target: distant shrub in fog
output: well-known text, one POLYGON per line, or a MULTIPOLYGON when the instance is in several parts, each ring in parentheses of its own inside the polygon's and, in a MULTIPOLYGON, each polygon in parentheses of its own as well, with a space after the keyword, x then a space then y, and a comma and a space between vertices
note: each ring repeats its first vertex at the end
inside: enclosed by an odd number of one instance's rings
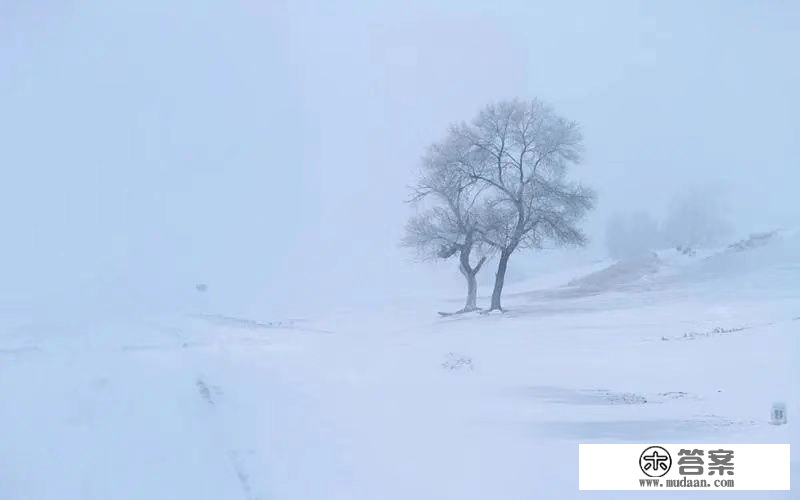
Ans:
POLYGON ((661 229, 664 242, 671 247, 702 248, 721 244, 732 232, 732 226, 724 217, 718 194, 712 190, 704 190, 697 188, 693 188, 675 198, 669 208, 661 229))
POLYGON ((661 239, 658 222, 651 216, 644 212, 638 212, 628 217, 617 215, 611 219, 606 229, 606 242, 609 256, 619 259, 642 255, 657 249, 661 246, 661 239))
POLYGON ((659 222, 649 214, 642 211, 627 215, 616 214, 608 223, 606 230, 606 243, 609 256, 618 259, 629 258, 645 254, 648 252, 665 248, 674 248, 685 255, 691 256, 695 254, 695 249, 721 244, 732 232, 732 226, 723 216, 718 194, 712 190, 704 190, 693 188, 674 198, 668 209, 663 221, 659 222))

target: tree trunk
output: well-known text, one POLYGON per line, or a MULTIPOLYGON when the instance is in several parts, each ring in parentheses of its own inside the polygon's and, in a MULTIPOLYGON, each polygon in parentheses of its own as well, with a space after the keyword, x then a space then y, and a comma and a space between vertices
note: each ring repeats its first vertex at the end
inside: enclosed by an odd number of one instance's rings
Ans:
POLYGON ((476 278, 477 272, 466 269, 462 266, 461 269, 462 273, 467 281, 467 296, 465 305, 462 311, 467 312, 473 311, 477 309, 477 280, 476 278))
POLYGON ((468 286, 466 302, 462 312, 469 312, 477 310, 477 281, 476 276, 486 259, 483 256, 473 269, 470 263, 470 256, 472 248, 472 239, 470 234, 460 253, 460 264, 459 269, 467 281, 468 286))
POLYGON ((506 249, 501 252, 500 256, 491 300, 490 311, 498 310, 502 312, 501 301, 501 297, 508 261, 512 252, 506 249))

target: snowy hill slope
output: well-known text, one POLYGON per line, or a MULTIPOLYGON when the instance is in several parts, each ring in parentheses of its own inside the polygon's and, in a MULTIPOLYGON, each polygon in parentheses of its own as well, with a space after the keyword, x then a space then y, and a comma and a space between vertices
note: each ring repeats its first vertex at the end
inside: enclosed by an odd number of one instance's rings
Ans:
POLYGON ((757 284, 767 290, 787 289, 791 292, 795 290, 796 279, 800 273, 800 230, 776 230, 763 233, 756 233, 722 247, 702 250, 680 249, 666 249, 599 265, 590 271, 573 277, 543 291, 550 295, 560 291, 560 295, 596 294, 604 292, 626 290, 634 291, 683 288, 710 282, 731 284, 738 281, 750 285, 757 284))

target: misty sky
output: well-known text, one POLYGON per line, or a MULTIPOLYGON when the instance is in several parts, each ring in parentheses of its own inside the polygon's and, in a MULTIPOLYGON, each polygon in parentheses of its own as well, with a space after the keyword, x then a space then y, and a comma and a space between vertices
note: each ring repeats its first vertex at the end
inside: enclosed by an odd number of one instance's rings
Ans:
MULTIPOLYGON (((0 253, 0 300, 98 301, 169 305, 197 299, 193 284, 206 281, 215 308, 293 315, 327 306, 415 293, 437 295, 443 269, 414 263, 410 252, 397 246, 410 207, 403 203, 423 147, 441 137, 449 122, 470 119, 482 105, 496 99, 539 97, 584 126, 587 159, 573 174, 599 191, 599 206, 586 225, 597 242, 608 217, 615 212, 648 209, 658 215, 673 196, 689 185, 719 191, 740 231, 772 224, 798 224, 800 80, 800 4, 791 1, 439 2, 335 2, 232 0, 222 1, 0 0, 0 162, 3 174, 0 196, 0 220, 5 236, 0 253)), ((537 259, 534 253, 513 259, 537 259)))

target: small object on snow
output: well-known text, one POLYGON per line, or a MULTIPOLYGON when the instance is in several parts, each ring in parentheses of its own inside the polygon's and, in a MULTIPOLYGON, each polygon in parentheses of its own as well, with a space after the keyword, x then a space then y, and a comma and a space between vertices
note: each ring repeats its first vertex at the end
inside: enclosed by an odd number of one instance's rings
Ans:
POLYGON ((689 395, 685 392, 681 391, 671 391, 669 392, 659 393, 659 396, 670 399, 682 399, 687 397, 689 395))
POLYGON ((775 402, 772 406, 771 413, 770 424, 775 425, 780 425, 787 424, 787 418, 786 405, 781 402, 775 402))
POLYGON ((749 327, 725 328, 721 327, 717 327, 711 330, 703 332, 690 331, 685 333, 679 337, 671 337, 673 338, 662 337, 662 340, 694 340, 701 337, 709 337, 739 332, 744 330, 749 327))
POLYGON ((207 285, 203 283, 200 283, 196 285, 196 289, 197 291, 202 293, 207 291, 207 285))
POLYGON ((462 369, 473 370, 473 364, 472 359, 466 356, 461 356, 451 352, 447 354, 447 359, 443 362, 441 366, 446 369, 453 370, 458 370, 462 369))
POLYGON ((208 403, 213 405, 214 401, 211 395, 211 392, 209 388, 206 384, 202 379, 197 379, 196 384, 198 391, 201 397, 208 403))

